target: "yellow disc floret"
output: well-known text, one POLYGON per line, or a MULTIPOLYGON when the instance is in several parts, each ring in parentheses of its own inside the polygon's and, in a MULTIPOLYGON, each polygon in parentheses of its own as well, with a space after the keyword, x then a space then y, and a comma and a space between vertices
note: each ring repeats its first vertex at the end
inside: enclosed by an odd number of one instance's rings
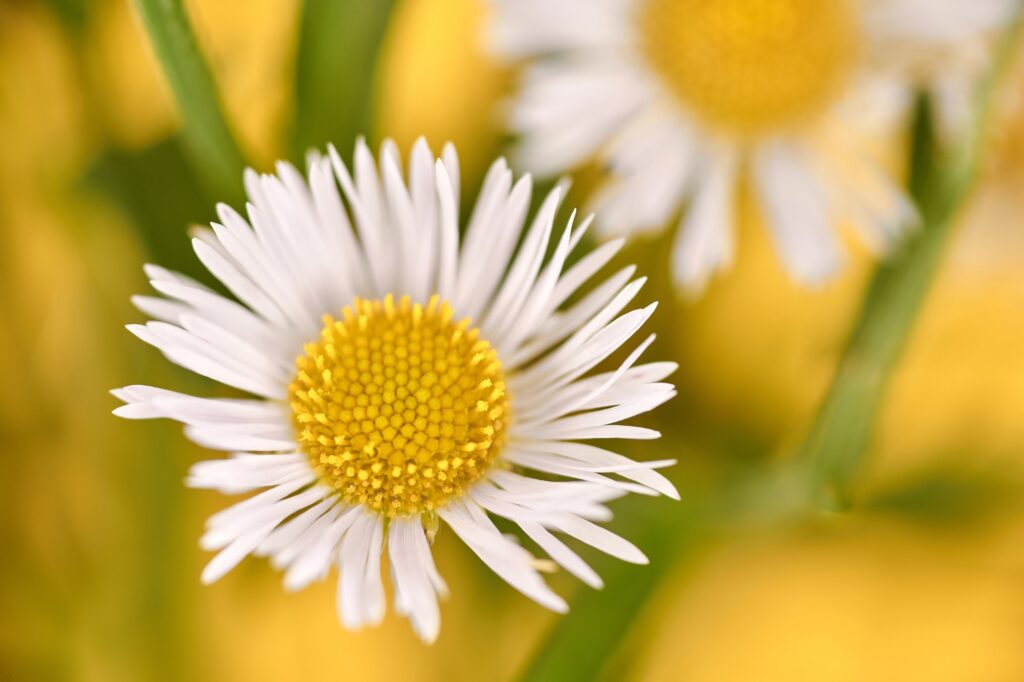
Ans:
POLYGON ((325 316, 320 339, 305 345, 305 354, 297 359, 297 375, 288 390, 297 437, 322 483, 335 488, 345 502, 360 504, 386 516, 404 516, 434 510, 465 491, 491 465, 503 444, 509 417, 508 394, 498 354, 467 320, 453 321, 453 309, 435 296, 425 306, 389 295, 382 300, 358 300, 344 309, 340 320, 325 316))
POLYGON ((825 107, 835 96, 852 69, 859 37, 855 15, 847 0, 648 0, 641 14, 641 40, 644 53, 672 92, 705 123, 742 135, 751 135, 801 123, 806 117, 825 107))

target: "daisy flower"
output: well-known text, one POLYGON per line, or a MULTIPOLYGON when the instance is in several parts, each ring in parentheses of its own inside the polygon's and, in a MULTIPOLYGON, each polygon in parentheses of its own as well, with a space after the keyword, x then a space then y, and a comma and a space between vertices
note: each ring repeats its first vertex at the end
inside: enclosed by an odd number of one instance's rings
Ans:
POLYGON ((437 160, 422 139, 412 150, 407 175, 393 143, 383 144, 378 163, 362 141, 356 147, 352 174, 332 147, 328 156, 311 155, 307 180, 289 164, 278 163, 276 176, 246 172, 247 216, 218 205, 219 222, 196 235, 193 248, 204 265, 238 300, 229 299, 184 276, 150 265, 145 268, 160 297, 136 297, 135 304, 156 321, 128 327, 172 362, 254 397, 202 398, 141 385, 114 391, 125 404, 114 411, 127 419, 168 418, 184 423, 187 436, 202 446, 232 452, 230 458, 199 462, 191 469, 187 484, 231 494, 260 492, 211 517, 201 547, 218 551, 201 575, 205 583, 217 580, 248 555, 268 556, 290 590, 300 589, 337 567, 339 620, 351 629, 380 622, 386 612, 381 566, 386 549, 396 608, 427 643, 437 638, 440 625, 438 600, 448 590, 432 559, 431 544, 442 521, 493 571, 524 594, 556 612, 567 608, 537 572, 550 564, 498 530, 490 516, 508 518, 556 563, 596 588, 601 579, 558 535, 568 536, 628 562, 647 562, 635 545, 594 523, 611 517, 605 503, 627 492, 679 496, 657 469, 671 461, 638 462, 583 440, 657 438, 657 431, 618 423, 657 407, 675 394, 663 379, 676 368, 672 363, 636 364, 653 337, 640 342, 613 371, 590 372, 635 336, 656 306, 625 311, 643 284, 628 266, 566 304, 617 253, 622 241, 607 243, 565 267, 591 220, 554 227, 564 190, 555 188, 528 222, 532 179, 514 177, 503 159, 491 165, 463 237, 459 234, 459 166, 451 145, 437 160))
POLYGON ((962 123, 986 47, 982 39, 1008 21, 1013 4, 1010 0, 493 0, 492 42, 497 53, 512 58, 535 58, 525 71, 521 93, 511 107, 510 124, 522 136, 516 157, 523 167, 541 174, 559 173, 597 156, 612 175, 593 200, 601 231, 617 234, 661 229, 689 198, 673 247, 673 275, 679 287, 700 290, 714 272, 729 265, 733 257, 733 205, 737 186, 749 184, 768 222, 783 262, 794 278, 805 284, 818 284, 839 268, 843 252, 835 227, 839 219, 849 219, 867 245, 881 251, 915 218, 913 208, 894 179, 881 170, 878 155, 869 153, 902 128, 916 89, 925 86, 938 94, 943 120, 962 123))

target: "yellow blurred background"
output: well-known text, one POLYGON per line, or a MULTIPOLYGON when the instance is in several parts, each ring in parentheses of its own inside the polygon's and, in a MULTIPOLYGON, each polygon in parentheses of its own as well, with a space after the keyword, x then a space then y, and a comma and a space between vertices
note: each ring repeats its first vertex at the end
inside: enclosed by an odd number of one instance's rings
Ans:
MULTIPOLYGON (((557 620, 483 570, 467 549, 441 536, 438 563, 453 589, 437 646, 423 647, 403 620, 389 617, 380 629, 349 634, 336 621, 331 581, 288 595, 270 566, 253 559, 213 586, 201 587, 197 576, 207 557, 196 545, 206 515, 227 503, 217 494, 184 489, 185 471, 203 454, 173 424, 124 422, 111 417, 113 387, 141 382, 208 393, 207 383, 176 371, 122 329, 139 318, 128 297, 144 290, 143 261, 194 271, 185 234, 189 222, 209 218, 213 202, 187 180, 174 104, 128 0, 0 2, 0 491, 0 679, 142 680, 329 679, 503 680, 516 678, 557 620)), ((803 435, 831 376, 872 268, 858 255, 839 279, 818 292, 798 289, 784 275, 755 216, 745 216, 736 265, 697 302, 675 299, 651 243, 636 244, 628 253, 652 274, 647 297, 662 299, 656 355, 677 360, 680 395, 657 419, 667 433, 654 454, 681 460, 673 474, 685 503, 657 502, 658 514, 682 514, 688 497, 717 501, 695 512, 700 541, 680 552, 648 604, 634 617, 605 677, 645 680, 821 680, 1024 681, 1024 522, 1019 504, 1024 457, 1024 69, 1018 67, 1006 84, 981 183, 959 216, 955 238, 892 385, 857 495, 863 503, 851 516, 794 519, 787 513, 764 513, 748 480, 771 475, 773 464, 803 435)), ((449 139, 458 145, 466 178, 477 177, 504 141, 495 113, 514 78, 484 56, 477 40, 484 11, 480 0, 401 0, 387 30, 377 85, 376 132, 405 146, 424 133, 436 148, 449 139)), ((262 168, 285 153, 299 2, 288 0, 196 0, 186 3, 242 146, 262 168)), ((581 588, 557 574, 555 587, 565 595, 581 588)), ((587 178, 573 190, 581 202, 587 178)))

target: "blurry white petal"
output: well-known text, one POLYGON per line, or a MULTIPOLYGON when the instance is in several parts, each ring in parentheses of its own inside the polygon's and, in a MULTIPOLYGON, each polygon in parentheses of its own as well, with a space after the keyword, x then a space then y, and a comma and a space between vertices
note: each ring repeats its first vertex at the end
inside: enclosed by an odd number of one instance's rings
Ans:
POLYGON ((797 280, 812 285, 820 284, 838 269, 841 259, 840 247, 832 225, 826 200, 826 194, 816 173, 805 153, 798 148, 784 143, 771 143, 757 150, 753 160, 753 168, 756 191, 784 263, 797 280))
POLYGON ((733 246, 736 159, 734 150, 725 150, 706 161, 695 191, 693 202, 684 215, 674 242, 672 257, 674 280, 679 287, 692 292, 700 290, 714 272, 727 266, 732 262, 733 246))

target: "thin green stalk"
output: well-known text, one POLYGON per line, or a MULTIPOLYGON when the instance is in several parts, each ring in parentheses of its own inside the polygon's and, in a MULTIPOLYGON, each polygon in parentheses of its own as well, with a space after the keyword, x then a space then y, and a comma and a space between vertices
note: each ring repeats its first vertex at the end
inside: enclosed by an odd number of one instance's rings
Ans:
POLYGON ((292 134, 292 153, 298 159, 310 148, 318 148, 333 142, 343 155, 350 152, 356 137, 370 133, 373 115, 375 72, 384 33, 394 4, 394 0, 304 0, 296 64, 295 107, 292 134))
POLYGON ((161 64, 176 99, 182 120, 184 138, 196 169, 209 190, 219 199, 236 203, 242 196, 242 173, 246 163, 227 122, 212 74, 201 53, 181 0, 134 0, 157 57, 161 64))
POLYGON ((799 460, 810 466, 810 491, 814 502, 829 509, 842 509, 850 505, 851 486, 870 441, 873 428, 887 386, 941 262, 959 208, 973 186, 990 116, 989 112, 995 84, 1006 67, 1020 25, 1015 21, 998 53, 997 63, 979 93, 974 126, 956 148, 943 153, 933 139, 927 106, 920 106, 914 131, 910 188, 920 210, 921 224, 894 257, 879 266, 869 286, 862 308, 825 400, 799 452, 799 460))

